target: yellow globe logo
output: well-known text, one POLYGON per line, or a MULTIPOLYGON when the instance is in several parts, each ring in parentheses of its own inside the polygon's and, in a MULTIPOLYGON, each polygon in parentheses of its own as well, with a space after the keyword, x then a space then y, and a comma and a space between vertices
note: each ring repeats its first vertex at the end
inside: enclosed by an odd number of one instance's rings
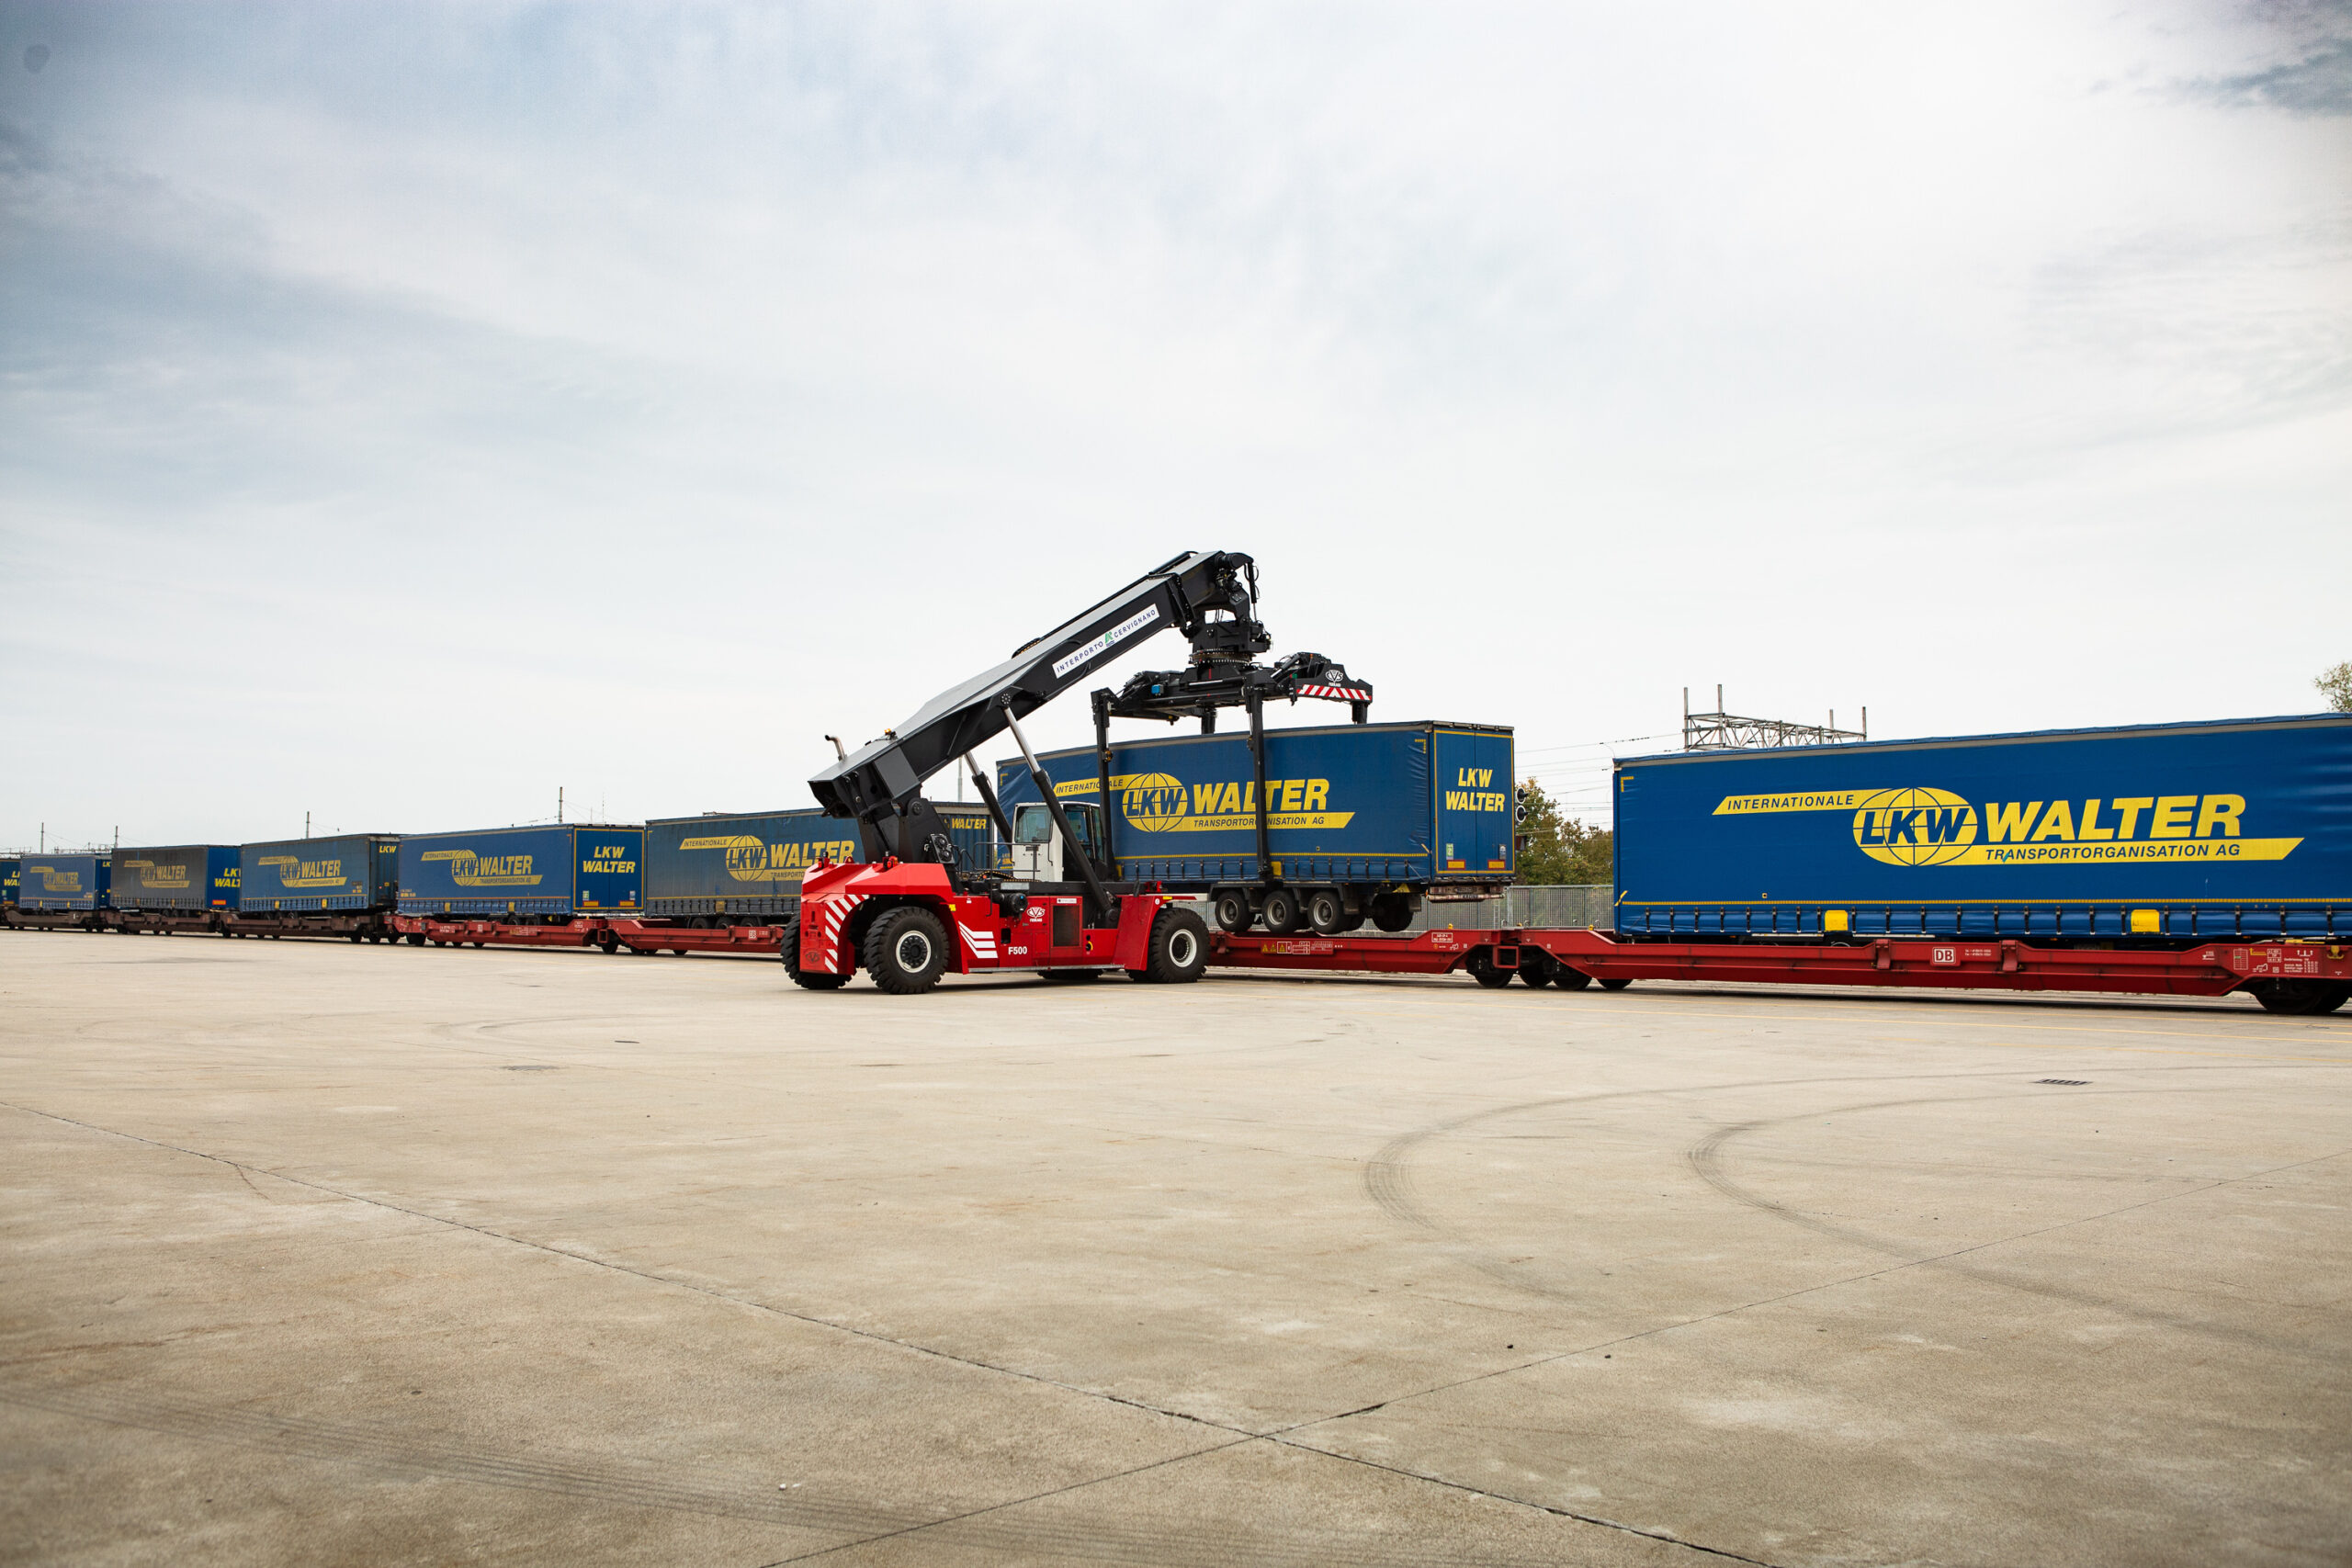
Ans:
POLYGON ((1909 866, 1929 866, 1956 861, 1976 839, 1979 824, 1976 809, 1960 795, 1940 789, 1919 787, 1878 792, 1865 798, 1855 812, 1852 828, 1855 842, 1869 857, 1887 863, 1909 866))
POLYGON ((1174 777, 1161 773, 1134 775, 1128 779, 1121 792, 1121 810, 1128 823, 1146 831, 1166 831, 1172 829, 1189 814, 1185 787, 1174 777))
POLYGON ((767 867, 768 856, 767 845, 755 837, 739 836, 729 840, 725 852, 726 870, 730 877, 739 880, 756 880, 767 867))

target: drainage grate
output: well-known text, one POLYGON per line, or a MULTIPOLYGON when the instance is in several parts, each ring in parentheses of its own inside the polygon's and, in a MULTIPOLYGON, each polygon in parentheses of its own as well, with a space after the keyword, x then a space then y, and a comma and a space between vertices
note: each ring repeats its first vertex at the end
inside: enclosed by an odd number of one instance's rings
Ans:
POLYGON ((2089 1080, 2085 1080, 2052 1077, 2034 1080, 2037 1084, 2073 1087, 2086 1086, 2089 1080))

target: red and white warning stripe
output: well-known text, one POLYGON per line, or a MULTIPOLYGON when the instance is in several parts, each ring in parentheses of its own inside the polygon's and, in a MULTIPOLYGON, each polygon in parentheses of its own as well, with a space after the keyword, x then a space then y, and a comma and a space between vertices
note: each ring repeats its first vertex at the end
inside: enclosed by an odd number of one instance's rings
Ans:
POLYGON ((1298 688, 1298 695, 1351 702, 1371 701, 1371 693, 1365 689, 1343 686, 1319 685, 1308 685, 1298 688))
POLYGON ((840 935, 844 922, 853 909, 870 896, 860 893, 839 892, 813 896, 819 907, 817 929, 825 949, 824 957, 829 963, 838 950, 840 935))

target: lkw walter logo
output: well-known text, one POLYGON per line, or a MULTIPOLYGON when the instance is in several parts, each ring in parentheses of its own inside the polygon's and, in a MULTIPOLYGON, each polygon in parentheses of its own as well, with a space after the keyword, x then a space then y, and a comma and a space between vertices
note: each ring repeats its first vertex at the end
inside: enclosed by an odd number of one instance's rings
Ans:
POLYGON ((2301 837, 2257 837, 2246 832, 2247 797, 2226 792, 2167 795, 2155 792, 2072 799, 1972 802, 1957 793, 1929 785, 1886 789, 1804 791, 1724 797, 1710 815, 1720 817, 1827 813, 1848 815, 1852 842, 1862 854, 1884 863, 1910 868, 2131 862, 2282 861, 2302 842, 2301 837))
POLYGON ((1917 866, 1945 864, 1961 860, 1967 847, 1974 843, 1980 829, 1976 810, 1969 802, 1950 792, 1928 786, 1876 792, 1865 798, 1852 818, 1853 841, 1869 857, 1891 864, 1917 866))

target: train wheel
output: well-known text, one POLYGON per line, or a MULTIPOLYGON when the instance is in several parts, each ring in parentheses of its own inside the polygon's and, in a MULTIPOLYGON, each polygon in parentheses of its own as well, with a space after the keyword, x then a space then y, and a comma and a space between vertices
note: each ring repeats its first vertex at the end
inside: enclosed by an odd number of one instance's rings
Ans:
POLYGON ((1532 987, 1543 987, 1553 981, 1553 966, 1547 955, 1536 948, 1521 948, 1518 976, 1521 982, 1532 987))
POLYGON ((1464 961, 1464 968, 1481 987, 1495 988, 1509 985, 1512 972, 1497 966, 1490 950, 1482 947, 1473 950, 1464 961))
POLYGON ((1598 983, 1605 991, 1621 991, 1632 984, 1631 978, 1623 976, 1606 976, 1599 979, 1598 983))
POLYGON ((2263 1010, 2285 1015, 2304 1016, 2324 1014, 2336 1010, 2352 998, 2352 987, 2338 987, 2324 981, 2290 979, 2257 982, 2247 987, 2263 1010))
POLYGON ((1592 982, 1590 976, 1581 971, 1555 963, 1551 978, 1551 983, 1555 989, 1564 991, 1579 990, 1589 987, 1592 982))

